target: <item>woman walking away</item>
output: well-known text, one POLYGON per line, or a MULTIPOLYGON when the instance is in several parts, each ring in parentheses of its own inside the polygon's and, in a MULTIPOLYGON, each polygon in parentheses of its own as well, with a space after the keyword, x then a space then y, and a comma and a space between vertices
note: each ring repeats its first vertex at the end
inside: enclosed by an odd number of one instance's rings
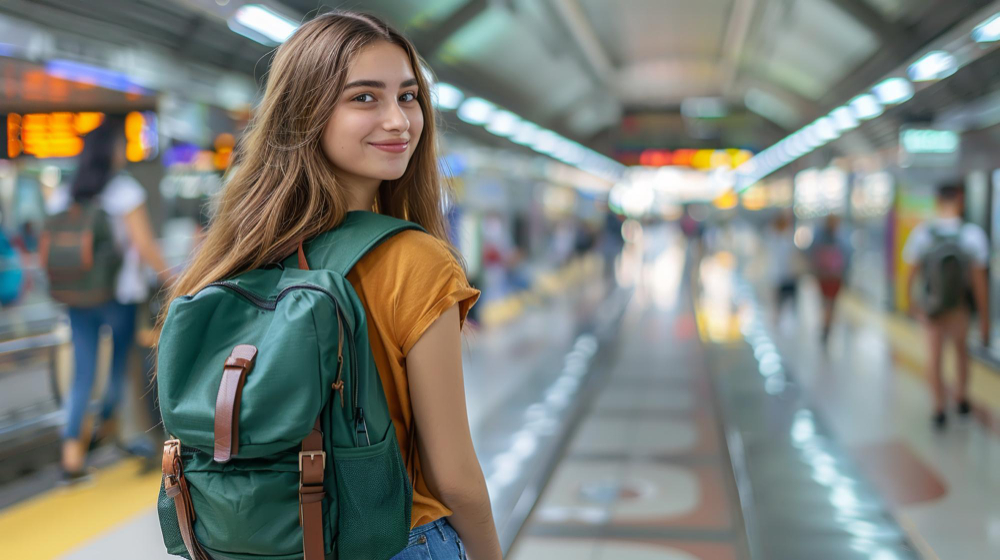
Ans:
POLYGON ((113 417, 121 398, 130 350, 134 346, 136 306, 148 297, 148 285, 142 269, 144 263, 157 271, 162 281, 168 281, 167 266, 156 243, 146 209, 146 193, 142 186, 123 170, 126 163, 123 119, 109 116, 97 128, 86 135, 76 171, 68 192, 57 192, 49 204, 51 216, 47 221, 40 245, 41 258, 50 280, 50 292, 53 298, 67 305, 74 353, 74 378, 65 406, 66 422, 63 433, 62 463, 64 483, 72 483, 87 478, 85 467, 87 449, 92 443, 117 432, 113 417), (107 325, 111 329, 113 349, 108 382, 93 437, 89 431, 82 434, 85 417, 93 389, 101 327, 107 325))
POLYGON ((485 480, 472 445, 463 385, 461 331, 466 315, 480 293, 469 286, 460 258, 447 237, 442 179, 439 175, 434 114, 426 71, 411 42, 379 19, 357 12, 324 13, 301 26, 277 51, 270 68, 265 93, 236 155, 236 167, 223 189, 216 214, 196 257, 173 288, 159 343, 158 380, 164 426, 177 441, 176 461, 167 465, 161 520, 169 551, 278 558, 323 559, 336 547, 340 558, 494 560, 502 558, 485 480), (294 386, 299 379, 324 381, 320 394, 294 386), (240 379, 244 371, 246 385, 231 393, 218 379, 240 379), (299 471, 288 479, 264 463, 299 471), (188 511, 197 515, 197 539, 189 524, 188 511), (287 509, 267 496, 290 496, 287 509), (342 337, 361 336, 353 351, 342 337), (365 381, 368 371, 385 396, 365 381), (268 531, 248 531, 259 519, 268 531))

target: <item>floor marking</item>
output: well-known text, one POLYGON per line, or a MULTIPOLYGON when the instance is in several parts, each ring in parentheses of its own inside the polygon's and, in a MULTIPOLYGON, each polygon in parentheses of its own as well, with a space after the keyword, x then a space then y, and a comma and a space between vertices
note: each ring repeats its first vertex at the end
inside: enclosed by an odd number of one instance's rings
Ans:
POLYGON ((53 560, 104 534, 116 526, 155 506, 161 474, 157 471, 142 475, 137 474, 142 464, 140 459, 128 459, 98 471, 93 482, 71 487, 54 489, 0 512, 0 540, 3 544, 3 557, 21 560, 53 560))

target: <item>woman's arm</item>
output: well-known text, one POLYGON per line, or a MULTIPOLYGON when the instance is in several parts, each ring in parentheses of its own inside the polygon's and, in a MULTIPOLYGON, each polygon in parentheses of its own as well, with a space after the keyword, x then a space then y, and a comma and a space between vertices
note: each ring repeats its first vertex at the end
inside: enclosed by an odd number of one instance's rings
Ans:
POLYGON ((454 514, 448 519, 460 536, 472 560, 500 560, 502 554, 492 514, 491 505, 484 477, 474 450, 468 420, 462 369, 460 324, 458 306, 454 305, 434 322, 412 348, 406 358, 410 394, 417 428, 417 437, 424 475, 430 488, 454 514))
POLYGON ((150 224, 145 204, 142 204, 123 216, 130 241, 136 246, 141 260, 155 270, 160 280, 166 282, 170 280, 169 270, 157 243, 150 224))
POLYGON ((990 342, 990 311, 988 303, 988 295, 989 291, 988 282, 987 268, 977 264, 972 267, 971 285, 980 322, 980 333, 982 345, 987 346, 990 342))

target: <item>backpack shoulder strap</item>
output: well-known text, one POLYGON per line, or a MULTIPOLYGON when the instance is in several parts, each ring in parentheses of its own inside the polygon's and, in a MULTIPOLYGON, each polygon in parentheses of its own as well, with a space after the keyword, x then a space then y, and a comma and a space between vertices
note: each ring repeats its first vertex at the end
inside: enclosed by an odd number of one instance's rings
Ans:
POLYGON ((376 247, 391 237, 403 231, 410 230, 425 231, 418 224, 371 212, 349 212, 340 226, 305 243, 305 250, 309 263, 315 268, 331 270, 346 276, 359 260, 376 247))

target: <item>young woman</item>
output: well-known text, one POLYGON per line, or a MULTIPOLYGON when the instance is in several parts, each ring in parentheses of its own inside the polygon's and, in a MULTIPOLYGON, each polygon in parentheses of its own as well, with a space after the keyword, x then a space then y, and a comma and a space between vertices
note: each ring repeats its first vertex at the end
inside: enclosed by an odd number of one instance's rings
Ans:
POLYGON ((122 265, 116 276, 115 299, 97 307, 68 307, 74 353, 74 379, 65 405, 67 421, 63 434, 62 464, 64 482, 70 483, 86 478, 85 464, 88 446, 92 439, 90 433, 81 434, 94 383, 100 329, 104 324, 111 328, 113 349, 109 378, 98 422, 97 440, 115 433, 113 416, 121 397, 129 354, 134 342, 137 305, 149 296, 148 284, 142 268, 144 264, 157 271, 162 281, 169 281, 168 272, 151 227, 146 207, 146 192, 140 184, 123 170, 127 161, 123 119, 108 116, 102 124, 85 136, 83 150, 79 156, 77 170, 68 190, 55 193, 47 206, 51 214, 63 211, 72 204, 98 204, 108 216, 116 243, 123 256, 122 265))
POLYGON ((302 25, 278 50, 270 68, 265 95, 238 151, 236 165, 221 194, 218 210, 198 253, 171 293, 173 297, 196 292, 209 283, 281 260, 294 252, 298 242, 338 226, 348 211, 373 211, 418 223, 429 233, 410 231, 395 236, 362 259, 348 277, 366 309, 371 346, 408 471, 415 472, 410 546, 396 557, 402 559, 448 558, 499 559, 501 555, 485 481, 473 448, 467 417, 461 360, 461 327, 479 292, 470 287, 447 236, 443 207, 443 184, 438 174, 433 108, 420 60, 411 43, 383 22, 369 15, 344 12, 322 15, 302 25), (415 426, 416 441, 410 441, 411 426, 415 426))

